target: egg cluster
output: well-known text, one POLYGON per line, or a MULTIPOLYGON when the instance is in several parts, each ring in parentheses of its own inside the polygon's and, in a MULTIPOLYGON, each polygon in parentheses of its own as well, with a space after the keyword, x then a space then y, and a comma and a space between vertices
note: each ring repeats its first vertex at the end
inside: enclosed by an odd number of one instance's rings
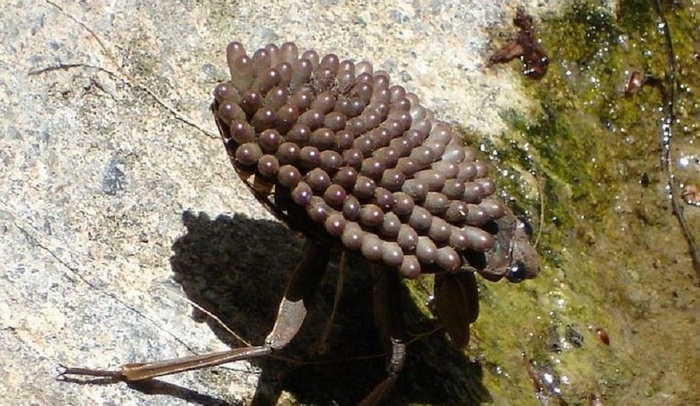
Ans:
POLYGON ((387 72, 373 70, 371 63, 340 60, 334 53, 323 56, 312 50, 300 53, 296 44, 268 45, 248 57, 241 43, 233 42, 227 47, 227 60, 232 79, 215 87, 213 110, 229 155, 239 172, 251 174, 273 186, 269 191, 277 201, 289 201, 299 209, 300 221, 312 222, 347 249, 361 252, 364 257, 398 268, 403 277, 413 278, 426 271, 442 270, 453 271, 462 267, 463 252, 485 252, 492 247, 495 238, 484 225, 505 215, 505 206, 497 199, 487 197, 494 193, 495 185, 487 176, 487 165, 477 159, 475 149, 460 144, 449 125, 434 118, 433 113, 421 105, 416 95, 397 85, 391 85, 387 72))

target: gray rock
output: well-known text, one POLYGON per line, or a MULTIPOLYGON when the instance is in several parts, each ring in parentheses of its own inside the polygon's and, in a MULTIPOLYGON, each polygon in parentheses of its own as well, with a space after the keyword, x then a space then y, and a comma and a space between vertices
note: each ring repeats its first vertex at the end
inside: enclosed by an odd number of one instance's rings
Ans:
POLYGON ((236 303, 227 320, 236 323, 235 311, 262 315, 257 323, 249 317, 248 340, 259 342, 271 324, 288 264, 297 259, 299 242, 264 211, 236 177, 221 146, 208 110, 212 87, 227 76, 224 53, 228 41, 239 40, 252 50, 271 41, 293 40, 303 46, 358 59, 367 59, 400 78, 431 107, 439 107, 441 117, 492 134, 504 128, 497 111, 505 106, 526 104, 508 75, 485 71, 488 38, 482 27, 508 23, 515 1, 468 1, 370 2, 361 7, 346 2, 322 1, 308 6, 298 2, 255 1, 171 2, 165 6, 150 2, 53 2, 9 0, 0 5, 0 179, 0 298, 0 396, 5 404, 91 404, 122 405, 235 404, 249 402, 256 390, 261 368, 246 362, 169 377, 149 394, 118 385, 79 385, 55 381, 57 364, 114 368, 122 363, 169 358, 229 348, 208 324, 195 321, 186 298, 220 300, 236 292, 220 292, 197 266, 227 264, 270 289, 236 303), (273 268, 274 284, 264 275, 273 268))

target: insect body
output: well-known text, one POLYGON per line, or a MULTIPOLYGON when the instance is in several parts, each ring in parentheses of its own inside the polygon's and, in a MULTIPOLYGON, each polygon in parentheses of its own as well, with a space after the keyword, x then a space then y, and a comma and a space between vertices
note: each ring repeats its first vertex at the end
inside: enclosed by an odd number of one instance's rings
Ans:
POLYGON ((354 63, 331 54, 320 57, 316 51, 300 52, 295 44, 269 45, 248 56, 242 44, 234 42, 227 47, 227 60, 232 79, 215 87, 212 111, 233 167, 260 202, 291 228, 302 232, 307 239, 302 260, 292 273, 272 330, 262 345, 160 362, 124 365, 120 371, 99 371, 68 368, 64 374, 104 375, 128 382, 245 359, 268 355, 286 346, 297 333, 307 313, 308 305, 329 262, 329 247, 334 245, 365 256, 374 280, 375 318, 387 350, 387 378, 376 386, 360 404, 378 404, 392 388, 405 361, 406 348, 398 292, 401 278, 417 278, 425 274, 436 274, 434 309, 456 346, 465 346, 469 338, 469 325, 477 319, 479 310, 475 272, 493 281, 505 277, 514 283, 536 276, 540 266, 524 225, 494 196, 495 184, 487 175, 487 164, 477 159, 476 151, 453 136, 450 125, 436 119, 433 113, 421 105, 416 95, 390 83, 389 75, 366 62, 354 63))

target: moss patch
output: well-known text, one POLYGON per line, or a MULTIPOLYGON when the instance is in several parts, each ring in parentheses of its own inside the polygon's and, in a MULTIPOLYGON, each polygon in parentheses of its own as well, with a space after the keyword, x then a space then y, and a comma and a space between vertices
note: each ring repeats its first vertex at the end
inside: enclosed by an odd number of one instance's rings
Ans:
MULTIPOLYGON (((695 378, 700 374, 700 348, 697 343, 698 289, 687 243, 673 215, 666 189, 666 176, 660 164, 661 149, 659 131, 662 103, 661 89, 648 84, 661 83, 668 71, 668 54, 660 21, 651 1, 624 0, 614 14, 592 1, 577 1, 558 15, 546 15, 537 23, 538 33, 550 57, 549 73, 540 81, 522 80, 527 93, 538 102, 535 111, 502 111, 511 129, 499 138, 482 138, 481 143, 500 173, 499 180, 515 210, 529 217, 539 234, 538 249, 544 262, 540 278, 517 285, 481 282, 482 308, 468 353, 481 360, 485 370, 484 384, 496 404, 534 404, 563 398, 568 404, 585 404, 594 396, 609 404, 700 404, 695 378), (646 85, 629 94, 624 93, 627 80, 633 70, 649 77, 646 85), (605 331, 611 339, 609 347, 600 340, 598 331, 605 331), (538 395, 530 375, 538 376, 541 391, 538 395)), ((671 31, 676 60, 675 101, 676 120, 673 125, 672 164, 679 183, 699 183, 700 173, 690 167, 678 167, 678 157, 697 157, 699 103, 694 89, 700 87, 698 64, 700 13, 695 2, 661 2, 671 31)), ((692 229, 700 231, 700 209, 686 205, 685 213, 692 229)), ((520 65, 513 63, 512 74, 520 76, 520 65)), ((474 134, 464 134, 469 139, 479 138, 474 134)))

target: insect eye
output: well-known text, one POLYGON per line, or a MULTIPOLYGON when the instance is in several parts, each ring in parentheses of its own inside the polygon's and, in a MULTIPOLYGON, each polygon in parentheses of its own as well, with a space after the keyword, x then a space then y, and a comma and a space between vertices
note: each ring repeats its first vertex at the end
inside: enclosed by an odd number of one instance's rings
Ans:
POLYGON ((521 282, 526 279, 528 273, 527 270, 527 266, 521 261, 516 261, 508 270, 505 276, 509 282, 513 283, 517 283, 521 282))

